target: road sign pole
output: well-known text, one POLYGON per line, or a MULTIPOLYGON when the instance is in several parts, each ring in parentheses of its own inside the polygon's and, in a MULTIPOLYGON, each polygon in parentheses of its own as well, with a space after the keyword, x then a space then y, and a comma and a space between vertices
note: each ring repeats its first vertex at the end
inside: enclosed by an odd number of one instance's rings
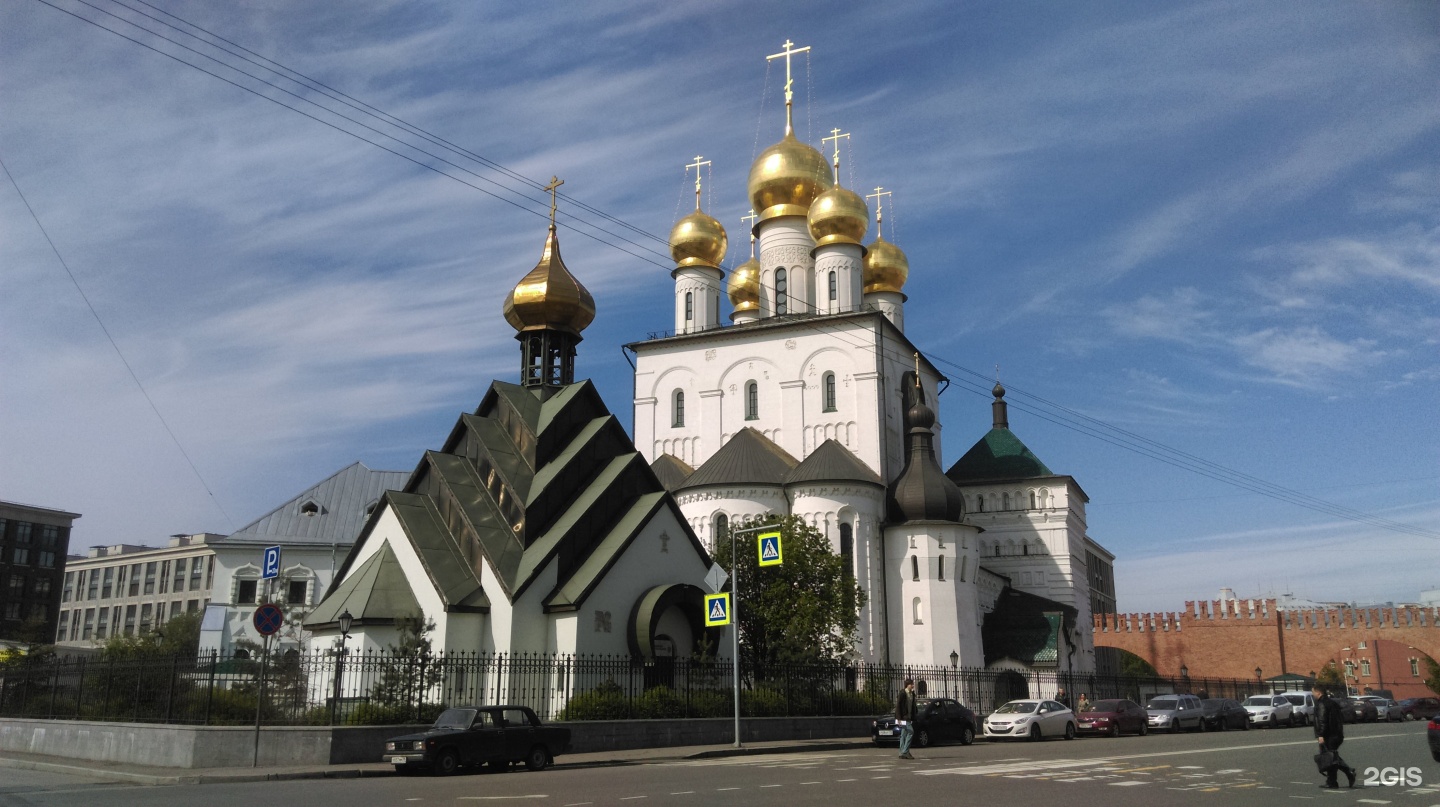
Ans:
POLYGON ((739 589, 740 575, 738 555, 736 553, 736 538, 779 529, 778 525, 766 525, 737 529, 730 529, 732 568, 732 596, 730 606, 730 611, 732 634, 732 677, 734 704, 734 748, 742 748, 741 719, 741 696, 739 670, 740 658, 738 637, 739 631, 739 589))

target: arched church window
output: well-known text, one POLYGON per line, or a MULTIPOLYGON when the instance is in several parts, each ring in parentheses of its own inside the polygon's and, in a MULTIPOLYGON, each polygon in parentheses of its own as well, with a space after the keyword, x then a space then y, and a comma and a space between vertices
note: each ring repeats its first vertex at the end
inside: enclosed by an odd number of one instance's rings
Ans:
POLYGON ((828 412, 832 412, 836 411, 836 389, 834 372, 824 374, 822 382, 823 396, 823 411, 828 412))
POLYGON ((915 597, 912 602, 913 620, 914 624, 923 624, 923 607, 920 597, 915 597))
POLYGON ((694 306, 693 292, 685 292, 685 306, 684 319, 688 322, 694 319, 693 305, 694 306))
POLYGON ((728 516, 722 513, 716 516, 714 522, 714 539, 717 543, 728 536, 729 528, 729 523, 728 516))
POLYGON ((782 315, 788 313, 788 296, 786 272, 784 268, 777 268, 775 274, 775 282, 774 289, 775 293, 776 315, 782 315))
POLYGON ((754 420, 758 419, 758 384, 754 381, 749 381, 746 386, 745 413, 745 420, 754 420))
POLYGON ((828 300, 835 301, 838 297, 838 293, 837 272, 832 270, 828 275, 828 300))
POLYGON ((1037 509, 1037 493, 1033 490, 1029 492, 1029 505, 1030 509, 1037 509))
POLYGON ((938 578, 941 582, 945 580, 945 556, 941 553, 938 557, 938 578))
POLYGON ((685 398, 682 390, 675 390, 673 397, 673 408, 672 427, 683 427, 685 424, 685 398))
POLYGON ((985 497, 982 495, 977 495, 976 500, 976 512, 985 512, 985 497))
POLYGON ((1010 494, 1007 492, 1002 495, 1002 509, 1006 511, 1011 510, 1011 505, 1010 494))
POLYGON ((847 577, 853 577, 854 573, 853 562, 853 527, 848 523, 843 523, 839 525, 840 547, 840 554, 844 562, 844 570, 847 577))
POLYGON ((918 561, 918 557, 913 554, 911 558, 912 572, 912 581, 919 581, 920 577, 918 561))

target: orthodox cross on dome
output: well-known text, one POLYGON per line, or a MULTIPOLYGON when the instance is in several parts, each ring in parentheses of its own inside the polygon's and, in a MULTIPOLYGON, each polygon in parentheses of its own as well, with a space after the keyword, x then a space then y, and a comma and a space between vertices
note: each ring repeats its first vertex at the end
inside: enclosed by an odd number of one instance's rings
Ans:
POLYGON ((759 217, 752 208, 747 216, 742 217, 742 221, 749 225, 751 232, 750 242, 751 246, 751 258, 755 258, 754 250, 756 239, 753 228, 753 224, 759 217))
POLYGON ((915 369, 915 375, 916 387, 918 390, 921 386, 920 375, 920 355, 918 351, 913 354, 915 369))
POLYGON ((786 60, 786 79, 785 90, 786 112, 786 134, 793 134, 792 104, 793 98, 793 80, 791 70, 791 56, 808 52, 812 49, 808 46, 797 49, 792 49, 794 43, 787 39, 783 46, 785 50, 780 53, 767 56, 767 62, 782 57, 786 60))
POLYGON ((882 235, 881 226, 882 222, 883 198, 887 196, 893 196, 892 192, 886 191, 878 185, 875 189, 875 193, 866 195, 865 199, 876 199, 876 223, 877 227, 876 234, 878 240, 882 235))
POLYGON ((704 160, 700 155, 696 155, 694 163, 688 164, 685 168, 688 176, 689 169, 694 168, 696 172, 695 188, 696 206, 697 211, 701 209, 701 194, 702 190, 701 177, 701 168, 713 164, 708 160, 704 160))
POLYGON ((557 188, 565 182, 552 175, 552 179, 543 189, 551 193, 551 201, 549 215, 551 228, 555 227, 557 204, 556 205, 557 188))
POLYGON ((842 133, 839 128, 833 128, 831 137, 822 138, 822 147, 825 143, 833 140, 835 144, 832 163, 834 170, 834 178, 837 185, 840 183, 840 173, 839 169, 840 159, 840 139, 850 139, 850 133, 842 133))

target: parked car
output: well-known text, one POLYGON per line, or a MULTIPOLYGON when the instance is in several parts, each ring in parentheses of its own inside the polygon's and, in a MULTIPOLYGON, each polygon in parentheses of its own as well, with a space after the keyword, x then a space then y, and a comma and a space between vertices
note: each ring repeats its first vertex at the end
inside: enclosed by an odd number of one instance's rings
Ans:
POLYGON ((1347 696, 1335 696, 1331 695, 1332 699, 1340 709, 1343 723, 1352 723, 1356 722, 1356 712, 1351 698, 1347 696))
POLYGON ((1309 691, 1288 691, 1279 693, 1292 704, 1292 712, 1300 725, 1309 725, 1313 723, 1314 709, 1314 701, 1313 694, 1309 691))
POLYGON ((1440 716, 1430 718, 1427 728, 1427 735, 1429 747, 1433 758, 1436 762, 1440 762, 1440 716))
POLYGON ((1288 699, 1280 695, 1256 695, 1248 697, 1242 704, 1249 714, 1250 724, 1255 725, 1264 725, 1274 728, 1284 725, 1294 725, 1294 708, 1288 699))
POLYGON ((1114 737, 1131 732, 1141 735, 1148 734, 1148 713, 1133 701, 1126 699, 1094 701, 1076 715, 1077 721, 1077 731, 1081 734, 1103 734, 1114 737))
POLYGON ((1440 714, 1440 699, 1429 697, 1407 698, 1398 702, 1402 713, 1407 720, 1416 720, 1433 718, 1440 714))
POLYGON ((1069 708, 1054 700, 1023 699, 1009 701, 984 719, 984 736, 989 740, 1024 738, 1037 741, 1049 736, 1062 736, 1069 741, 1076 736, 1077 728, 1074 714, 1069 708))
POLYGON ((445 710, 427 731, 387 739, 382 760, 390 763, 401 773, 423 768, 439 775, 451 774, 461 767, 485 764, 495 768, 504 768, 521 761, 532 771, 542 770, 552 762, 555 755, 569 751, 571 735, 569 728, 544 726, 529 707, 511 705, 451 707, 445 710))
POLYGON ((1146 705, 1149 728, 1153 730, 1175 732, 1183 728, 1203 730, 1201 701, 1194 695, 1176 695, 1155 695, 1146 705))
POLYGON ((1376 722, 1378 719, 1378 708, 1374 703, 1362 697, 1351 698, 1350 706, 1354 714, 1355 722, 1376 722))
POLYGON ((1401 719, 1398 708, 1392 717, 1391 707, 1395 702, 1390 699, 1374 695, 1361 695, 1357 700, 1366 702, 1372 705, 1376 711, 1376 719, 1380 721, 1387 721, 1401 719))
MULTIPOLYGON (((914 745, 923 748, 937 743, 958 742, 963 745, 972 745, 977 732, 978 721, 973 711, 953 699, 946 698, 921 699, 917 703, 917 716, 915 723, 914 745)), ((872 739, 875 744, 899 744, 899 733, 894 715, 878 717, 872 724, 872 739)))
POLYGON ((1207 730, 1222 731, 1229 729, 1239 729, 1248 730, 1250 726, 1249 712, 1236 700, 1232 699, 1208 699, 1201 702, 1202 716, 1203 725, 1207 730))

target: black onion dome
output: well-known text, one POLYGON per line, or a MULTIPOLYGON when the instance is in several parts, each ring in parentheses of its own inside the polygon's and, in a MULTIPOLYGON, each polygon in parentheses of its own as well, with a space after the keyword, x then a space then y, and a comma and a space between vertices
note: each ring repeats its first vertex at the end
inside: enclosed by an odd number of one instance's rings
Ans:
POLYGON ((941 521, 958 522, 963 516, 963 498, 959 489, 945 474, 935 459, 932 428, 935 422, 934 412, 924 403, 923 398, 918 398, 906 414, 909 448, 906 466, 889 490, 888 519, 892 524, 914 521, 941 521))

